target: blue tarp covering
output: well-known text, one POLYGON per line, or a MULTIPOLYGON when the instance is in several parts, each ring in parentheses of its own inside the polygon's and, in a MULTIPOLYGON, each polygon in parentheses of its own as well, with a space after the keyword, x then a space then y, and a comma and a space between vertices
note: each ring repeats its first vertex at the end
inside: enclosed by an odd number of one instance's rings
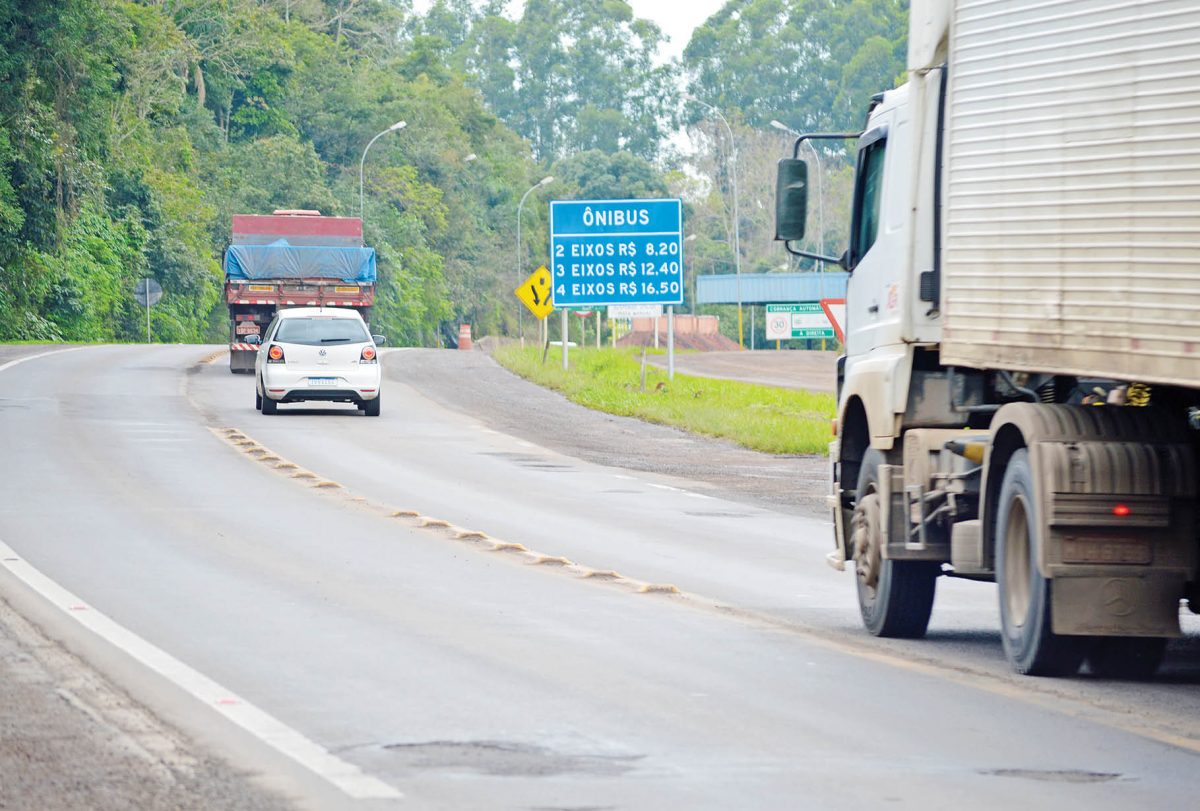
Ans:
POLYGON ((225 275, 227 279, 288 279, 317 278, 336 279, 348 282, 376 282, 376 259, 373 247, 292 246, 284 239, 268 245, 230 245, 225 256, 225 275))

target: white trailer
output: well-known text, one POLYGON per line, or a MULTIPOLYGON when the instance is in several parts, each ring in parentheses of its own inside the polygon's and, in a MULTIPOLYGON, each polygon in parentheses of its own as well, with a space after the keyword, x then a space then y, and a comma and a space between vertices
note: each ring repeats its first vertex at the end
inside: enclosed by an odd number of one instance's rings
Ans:
MULTIPOLYGON (((1200 8, 1195 0, 913 0, 907 85, 875 96, 864 131, 856 134, 858 162, 849 248, 838 260, 851 273, 847 296, 846 353, 839 370, 838 438, 831 447, 836 568, 853 561, 864 625, 877 636, 924 635, 939 575, 998 582, 1004 650, 1016 671, 1033 674, 1070 674, 1084 661, 1099 675, 1146 676, 1158 669, 1168 637, 1180 635, 1180 601, 1198 609, 1197 447, 1200 407, 1200 8)), ((804 236, 807 169, 796 156, 780 163, 776 237, 792 243, 804 236)))

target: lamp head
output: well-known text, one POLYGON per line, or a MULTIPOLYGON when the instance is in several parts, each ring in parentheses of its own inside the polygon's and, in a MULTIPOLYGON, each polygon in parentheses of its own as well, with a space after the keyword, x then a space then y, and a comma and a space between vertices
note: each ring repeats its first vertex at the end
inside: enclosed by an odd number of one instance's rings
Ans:
POLYGON ((396 131, 406 128, 406 121, 402 120, 395 123, 388 128, 389 131, 396 131))

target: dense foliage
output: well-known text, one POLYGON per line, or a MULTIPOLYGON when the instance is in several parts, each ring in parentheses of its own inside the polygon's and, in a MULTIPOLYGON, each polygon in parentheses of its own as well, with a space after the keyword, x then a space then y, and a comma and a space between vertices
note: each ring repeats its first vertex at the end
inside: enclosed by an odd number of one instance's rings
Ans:
POLYGON ((507 17, 503 0, 434 0, 422 14, 401 0, 0 0, 0 340, 138 340, 145 318, 131 294, 138 279, 155 278, 166 292, 152 314, 154 338, 170 342, 226 339, 220 262, 233 213, 263 213, 282 206, 353 216, 359 209, 359 163, 368 140, 398 120, 409 125, 376 141, 364 163, 366 234, 380 256, 380 289, 373 321, 395 344, 438 344, 457 320, 472 321, 478 334, 510 331, 518 313, 510 290, 546 254, 546 199, 685 195, 711 267, 729 268, 729 143, 702 110, 689 108, 697 154, 681 158, 669 141, 682 120, 681 87, 724 109, 738 137, 743 270, 771 268, 778 248, 756 237, 766 216, 757 172, 783 149, 778 135, 763 133, 763 122, 779 116, 793 125, 840 124, 861 113, 867 95, 897 75, 905 5, 897 0, 733 0, 696 33, 682 64, 655 57, 664 35, 621 0, 528 0, 518 18, 507 17), (546 174, 557 179, 526 202, 519 260, 515 237, 517 201, 546 174))

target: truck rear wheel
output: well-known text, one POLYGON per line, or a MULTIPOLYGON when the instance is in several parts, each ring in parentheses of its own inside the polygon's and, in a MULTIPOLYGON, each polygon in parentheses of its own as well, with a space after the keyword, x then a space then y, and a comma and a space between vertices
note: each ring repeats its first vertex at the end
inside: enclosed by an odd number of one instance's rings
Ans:
POLYGON ((922 561, 895 561, 882 558, 883 531, 879 487, 879 466, 886 461, 884 455, 876 449, 868 449, 860 466, 851 529, 850 545, 855 565, 858 599, 864 626, 875 636, 901 638, 919 638, 925 635, 931 614, 940 566, 922 561))
POLYGON ((1064 676, 1073 674, 1078 670, 1087 649, 1088 637, 1056 635, 1052 630, 1051 611, 1051 590, 1054 583, 1042 575, 1037 563, 1040 544, 1037 490, 1026 448, 1021 448, 1013 454, 1004 473, 997 508, 996 531, 996 569, 1000 607, 1002 638, 1006 656, 1016 671, 1025 675, 1064 676))

